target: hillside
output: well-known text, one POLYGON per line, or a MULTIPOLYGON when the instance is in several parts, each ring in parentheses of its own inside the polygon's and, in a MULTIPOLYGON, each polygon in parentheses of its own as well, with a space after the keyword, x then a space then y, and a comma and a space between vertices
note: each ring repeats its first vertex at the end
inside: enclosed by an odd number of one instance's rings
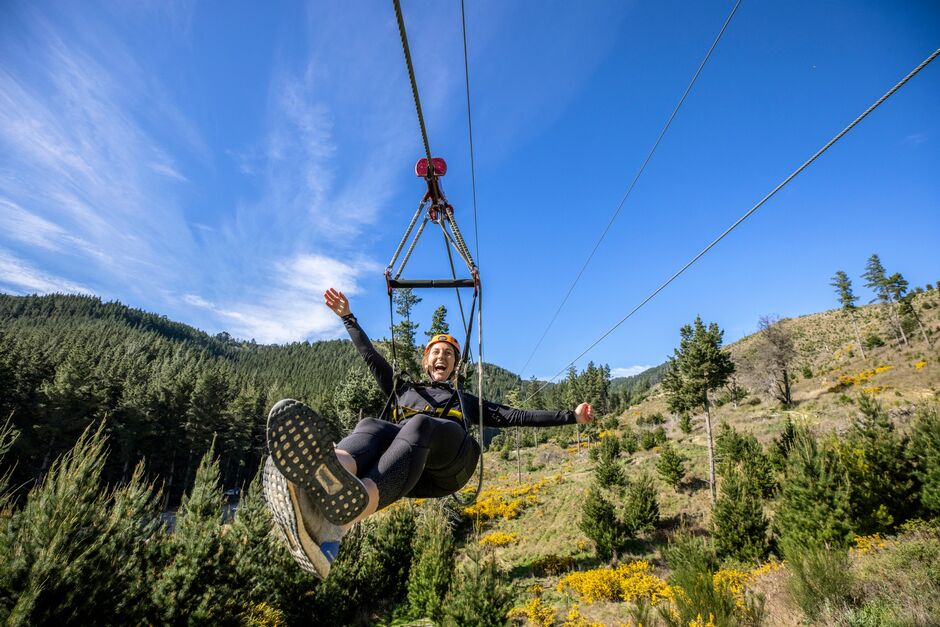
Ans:
MULTIPOLYGON (((173 502, 192 481, 196 463, 213 441, 222 461, 223 483, 234 488, 253 476, 265 450, 263 431, 268 407, 281 398, 300 398, 325 415, 337 419, 344 409, 336 403, 336 391, 362 364, 349 339, 267 346, 234 339, 224 332, 215 336, 155 314, 87 296, 59 295, 18 297, 0 294, 0 415, 11 417, 21 434, 8 460, 15 484, 29 485, 47 471, 52 461, 70 448, 87 425, 103 419, 114 449, 105 472, 110 481, 125 481, 139 460, 145 460, 149 475, 165 482, 173 502)), ((487 365, 487 396, 498 401, 520 381, 517 376, 497 366, 487 365)), ((364 410, 378 411, 384 398, 364 410)))
MULTIPOLYGON (((780 321, 796 344, 792 405, 787 409, 765 395, 747 389, 741 380, 737 407, 726 390, 719 392, 713 418, 718 433, 724 424, 743 434, 753 434, 766 448, 779 436, 789 418, 819 434, 844 434, 859 414, 859 396, 877 399, 902 433, 909 431, 917 407, 940 400, 940 292, 933 290, 918 295, 914 303, 935 346, 929 346, 917 332, 906 346, 898 347, 887 338, 882 309, 874 305, 859 308, 857 314, 861 335, 871 345, 864 360, 856 349, 852 326, 841 311, 831 311, 780 321)), ((561 594, 555 589, 569 572, 586 571, 606 565, 594 555, 593 545, 579 528, 582 506, 593 480, 593 463, 586 449, 579 450, 567 434, 552 434, 549 441, 529 446, 487 453, 485 489, 495 499, 511 500, 512 491, 535 495, 514 519, 496 518, 486 523, 484 534, 505 534, 505 545, 494 549, 498 560, 512 576, 519 606, 529 605, 529 622, 537 613, 531 608, 555 608, 559 622, 576 606, 579 597, 569 589, 561 594)), ((706 438, 700 416, 693 417, 691 433, 680 430, 678 417, 670 414, 662 388, 656 384, 643 401, 581 434, 596 447, 599 434, 620 439, 631 432, 640 437, 656 428, 660 418, 667 437, 687 460, 681 489, 675 490, 659 477, 655 467, 662 451, 660 444, 621 457, 629 481, 646 472, 654 478, 662 521, 655 530, 630 543, 620 560, 646 559, 660 575, 668 573, 662 550, 677 531, 707 536, 712 528, 707 483, 706 438)), ((785 572, 770 575, 754 588, 767 595, 767 624, 801 624, 801 614, 784 592, 785 572)), ((627 623, 634 604, 619 602, 582 602, 578 611, 588 619, 608 625, 627 623)), ((760 339, 754 334, 726 347, 738 363, 756 350, 760 339)), ((888 558, 855 555, 860 577, 882 577, 868 562, 888 558)), ((914 594, 914 584, 909 582, 904 594, 914 594)), ((773 501, 766 506, 769 515, 774 511, 773 501)))

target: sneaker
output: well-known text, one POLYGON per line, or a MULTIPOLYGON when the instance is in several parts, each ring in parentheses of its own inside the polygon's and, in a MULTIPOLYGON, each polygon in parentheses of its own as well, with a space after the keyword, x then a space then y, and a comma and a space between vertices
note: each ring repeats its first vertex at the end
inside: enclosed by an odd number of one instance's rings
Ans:
POLYGON ((368 493, 360 480, 344 468, 335 453, 334 445, 339 439, 338 435, 327 421, 323 420, 310 408, 296 400, 287 399, 277 402, 269 413, 267 425, 267 441, 275 466, 289 481, 303 489, 326 519, 337 525, 347 525, 357 518, 366 508, 368 503, 368 493))
POLYGON ((341 540, 344 534, 342 528, 329 522, 319 511, 304 490, 290 483, 276 467, 270 456, 265 461, 262 478, 264 497, 276 523, 276 527, 294 559, 302 569, 323 580, 329 575, 331 565, 338 553, 341 540))

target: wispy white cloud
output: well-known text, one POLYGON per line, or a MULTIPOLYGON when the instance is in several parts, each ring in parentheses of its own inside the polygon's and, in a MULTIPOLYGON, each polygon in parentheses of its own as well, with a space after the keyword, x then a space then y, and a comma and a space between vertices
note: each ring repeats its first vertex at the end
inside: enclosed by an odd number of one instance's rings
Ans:
POLYGON ((633 365, 635 366, 611 368, 611 378, 622 377, 628 377, 637 375, 653 367, 649 365, 633 365))
POLYGON ((273 284, 268 288, 258 291, 254 299, 215 303, 193 294, 185 294, 181 299, 189 305, 210 311, 226 321, 229 330, 237 337, 250 338, 267 343, 282 343, 304 339, 320 339, 334 336, 342 330, 336 316, 323 305, 323 292, 332 286, 351 296, 360 292, 359 284, 362 274, 378 271, 378 266, 366 260, 349 264, 324 256, 305 254, 296 256, 277 265, 273 284))
POLYGON ((25 294, 36 293, 40 294, 57 293, 68 293, 89 294, 93 293, 90 289, 79 284, 38 269, 4 249, 0 249, 0 289, 16 294, 25 294))

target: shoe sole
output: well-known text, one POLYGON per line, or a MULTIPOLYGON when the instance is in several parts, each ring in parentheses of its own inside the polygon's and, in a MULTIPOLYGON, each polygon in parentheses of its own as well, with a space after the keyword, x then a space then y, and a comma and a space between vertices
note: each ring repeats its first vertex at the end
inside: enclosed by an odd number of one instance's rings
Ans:
POLYGON ((271 455, 277 468, 289 481, 298 485, 310 496, 327 520, 339 526, 351 523, 365 510, 368 503, 368 494, 360 480, 351 474, 344 468, 335 454, 334 443, 338 438, 331 427, 311 409, 298 401, 287 399, 278 402, 270 411, 267 424, 267 439, 271 455))
POLYGON ((331 562, 319 547, 315 539, 308 534, 302 524, 299 507, 292 488, 282 473, 278 471, 271 457, 265 460, 262 477, 264 498, 292 557, 302 569, 322 579, 326 579, 330 572, 331 562))

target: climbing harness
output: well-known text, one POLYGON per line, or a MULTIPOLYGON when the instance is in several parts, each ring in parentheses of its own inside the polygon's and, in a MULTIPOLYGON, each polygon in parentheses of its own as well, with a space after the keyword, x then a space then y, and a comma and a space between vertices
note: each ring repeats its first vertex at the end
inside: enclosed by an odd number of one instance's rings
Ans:
MULTIPOLYGON (((469 434, 470 427, 463 390, 471 361, 470 342, 476 317, 478 345, 477 388, 479 400, 479 441, 482 448, 484 431, 483 426, 482 291, 479 270, 457 224, 453 207, 446 198, 440 180, 447 173, 447 164, 443 158, 432 156, 422 109, 403 16, 399 0, 393 0, 394 7, 425 154, 415 165, 415 176, 424 179, 427 188, 405 232, 385 270, 385 276, 389 301, 393 378, 392 391, 386 403, 384 415, 393 420, 402 419, 424 411, 400 406, 397 391, 404 380, 414 386, 423 385, 408 380, 408 374, 398 368, 394 326, 394 294, 396 289, 454 288, 465 333, 464 348, 455 365, 456 379, 451 397, 439 415, 458 419, 469 434), (403 278, 403 273, 429 223, 439 226, 450 269, 450 278, 403 278), (472 298, 469 308, 469 321, 464 307, 461 290, 472 290, 472 298), (464 263, 466 274, 458 277, 453 253, 464 263)), ((479 482, 473 500, 482 488, 483 460, 482 452, 479 461, 479 482)))

